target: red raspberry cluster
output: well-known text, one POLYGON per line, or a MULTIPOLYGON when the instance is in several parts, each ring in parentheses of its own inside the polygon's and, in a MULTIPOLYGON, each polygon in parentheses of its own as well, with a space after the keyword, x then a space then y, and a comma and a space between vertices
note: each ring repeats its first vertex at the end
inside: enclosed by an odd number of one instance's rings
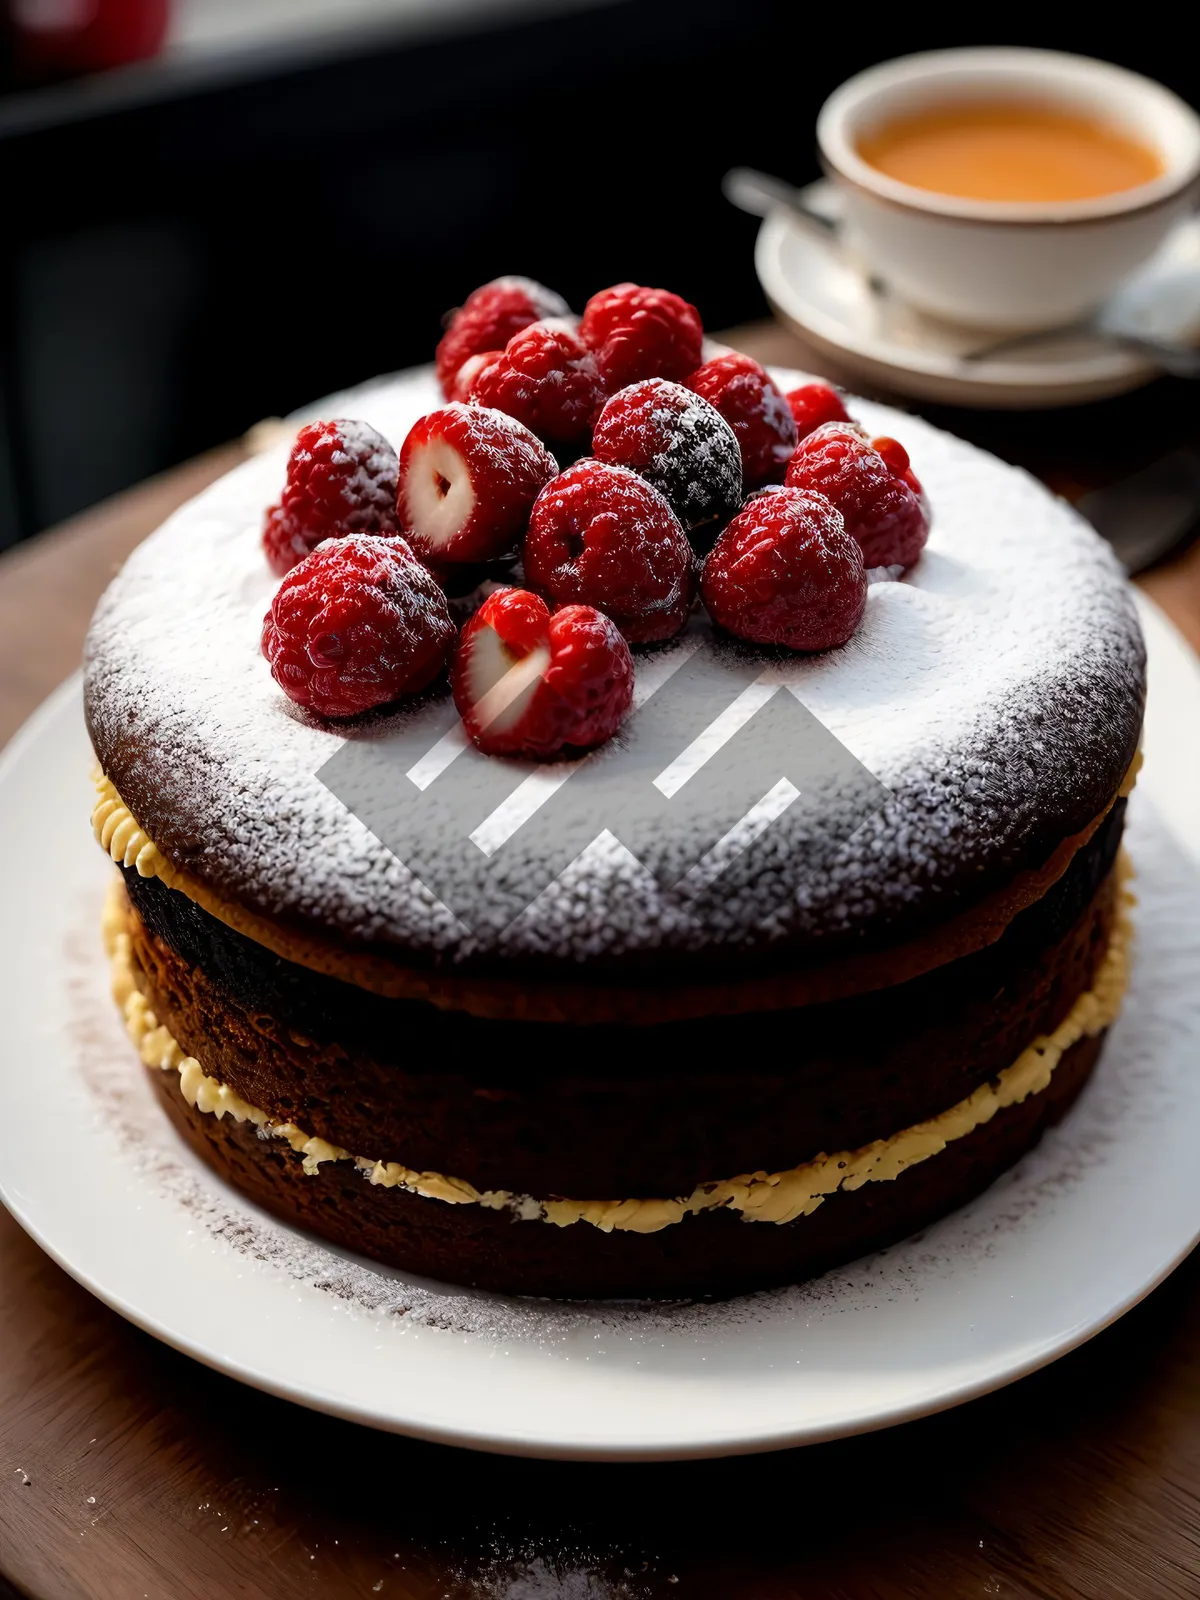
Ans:
POLYGON ((911 566, 917 559, 927 539, 927 521, 918 490, 909 481, 910 470, 907 453, 893 439, 878 440, 887 454, 877 448, 852 423, 831 422, 823 424, 801 441, 787 469, 786 484, 818 491, 839 508, 848 531, 859 544, 867 567, 911 566))
POLYGON ((417 420, 397 453, 364 422, 311 423, 296 437, 281 501, 265 516, 263 549, 282 582, 264 624, 262 647, 278 685, 295 701, 321 717, 350 717, 418 692, 449 668, 452 692, 469 735, 483 752, 544 758, 590 749, 613 735, 633 701, 634 669, 630 646, 667 640, 684 627, 699 593, 716 628, 753 643, 810 652, 842 646, 862 621, 871 567, 906 568, 918 559, 928 533, 928 505, 903 446, 892 438, 868 439, 830 386, 812 381, 784 395, 761 364, 733 351, 703 357, 703 328, 696 309, 672 292, 622 282, 591 297, 577 323, 560 297, 529 279, 506 277, 481 286, 449 317, 437 353, 437 373, 448 403, 417 420), (527 587, 494 588, 457 634, 446 594, 465 595, 484 573, 507 574, 519 557, 527 587))
POLYGON ((862 551, 847 531, 841 514, 822 494, 801 489, 782 488, 753 496, 724 531, 706 561, 702 579, 702 600, 717 626, 744 640, 809 652, 822 651, 844 644, 858 628, 866 605, 867 582, 862 551))

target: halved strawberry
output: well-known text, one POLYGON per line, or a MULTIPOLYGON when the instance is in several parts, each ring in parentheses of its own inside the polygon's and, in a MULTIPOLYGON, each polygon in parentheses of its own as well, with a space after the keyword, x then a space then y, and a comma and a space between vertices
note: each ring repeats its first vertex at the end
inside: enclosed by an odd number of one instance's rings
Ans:
POLYGON ((558 463, 539 438, 521 423, 501 411, 456 402, 424 415, 411 429, 399 453, 398 512, 402 528, 419 555, 437 564, 486 562, 516 551, 526 529, 532 505, 543 486, 558 474, 558 463))
POLYGON ((587 605, 569 605, 553 613, 541 598, 517 587, 494 590, 463 630, 452 665, 451 679, 455 702, 470 738, 486 754, 545 758, 597 746, 613 735, 631 705, 634 685, 633 657, 619 629, 606 615, 587 605))

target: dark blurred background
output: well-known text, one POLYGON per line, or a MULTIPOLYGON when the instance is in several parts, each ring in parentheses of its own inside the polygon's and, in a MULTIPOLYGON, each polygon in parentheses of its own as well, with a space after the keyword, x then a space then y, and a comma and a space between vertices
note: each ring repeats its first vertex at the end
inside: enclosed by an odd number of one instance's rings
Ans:
POLYGON ((1200 98, 1200 61, 1169 29, 1130 26, 1129 13, 1054 9, 1036 23, 964 7, 952 25, 926 8, 826 9, 762 0, 177 0, 168 18, 163 0, 9 0, 0 104, 0 191, 6 216, 0 285, 0 546, 14 542, 133 482, 333 388, 431 357, 441 314, 480 281, 509 270, 541 278, 579 306, 593 290, 622 277, 669 286, 697 303, 711 329, 766 313, 751 262, 756 223, 723 203, 718 180, 732 163, 755 165, 799 181, 817 176, 812 127, 819 102, 845 76, 877 60, 919 49, 969 43, 1030 43, 1104 56, 1161 79, 1194 103, 1200 98), (82 58, 29 48, 39 26, 89 15, 99 7, 116 20, 116 37, 95 36, 82 58), (114 67, 111 60, 153 49, 152 58, 114 67))

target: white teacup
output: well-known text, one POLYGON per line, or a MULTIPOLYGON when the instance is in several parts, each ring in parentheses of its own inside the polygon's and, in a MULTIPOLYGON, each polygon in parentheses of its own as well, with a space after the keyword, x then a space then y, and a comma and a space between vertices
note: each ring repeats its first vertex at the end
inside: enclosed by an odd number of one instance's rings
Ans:
POLYGON ((1013 332, 1064 325, 1087 315, 1106 299, 1120 281, 1145 261, 1193 203, 1200 183, 1200 117, 1178 97, 1154 81, 1108 63, 1061 53, 1025 48, 972 48, 930 52, 889 61, 850 78, 824 103, 816 126, 823 163, 843 192, 846 241, 868 268, 920 311, 967 326, 1013 332), (1074 110, 1123 128, 1161 156, 1162 174, 1133 188, 1082 200, 1028 203, 971 199, 919 189, 888 176, 864 161, 857 148, 863 136, 908 113, 972 101, 1010 100, 1074 110))

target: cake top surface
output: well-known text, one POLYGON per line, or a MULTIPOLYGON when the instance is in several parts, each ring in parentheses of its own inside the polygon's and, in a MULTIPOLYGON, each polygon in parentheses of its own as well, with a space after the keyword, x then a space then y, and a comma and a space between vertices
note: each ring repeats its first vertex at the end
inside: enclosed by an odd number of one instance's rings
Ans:
MULTIPOLYGON (((1086 825, 1112 799, 1136 748, 1144 694, 1144 648, 1126 584, 1110 551, 1079 516, 1028 476, 916 418, 861 400, 853 408, 870 432, 900 435, 933 506, 927 550, 902 580, 874 574, 862 627, 844 648, 816 656, 736 653, 715 642, 702 615, 672 644, 638 653, 636 715, 606 750, 553 766, 483 757, 464 747, 448 695, 354 725, 319 724, 282 696, 258 650, 262 621, 276 586, 259 547, 262 518, 283 484, 287 442, 246 462, 178 511, 132 555, 98 606, 86 652, 86 712, 99 759, 129 807, 166 855, 216 893, 302 929, 429 963, 642 969, 648 959, 780 949, 797 957, 895 939, 978 900, 1086 825)), ((310 414, 363 418, 398 446, 417 416, 441 403, 433 373, 423 368, 329 398, 310 414)))

